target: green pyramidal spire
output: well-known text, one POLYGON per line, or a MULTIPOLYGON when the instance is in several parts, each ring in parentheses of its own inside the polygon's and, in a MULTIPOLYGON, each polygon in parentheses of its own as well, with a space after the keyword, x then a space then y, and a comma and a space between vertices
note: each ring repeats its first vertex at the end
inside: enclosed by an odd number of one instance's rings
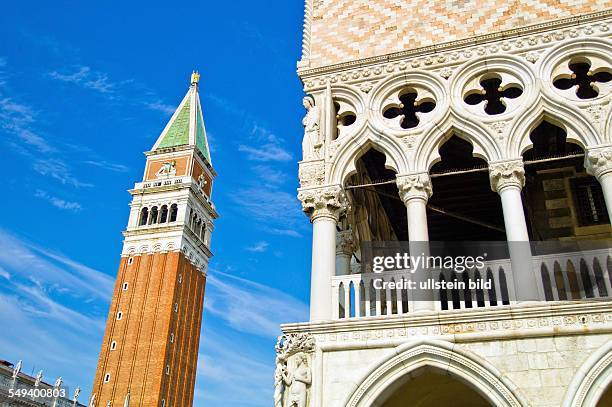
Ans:
POLYGON ((157 150, 189 145, 196 146, 211 166, 212 165, 202 112, 198 89, 199 78, 200 76, 198 72, 194 71, 191 77, 191 85, 188 91, 159 137, 152 150, 157 152, 157 150))

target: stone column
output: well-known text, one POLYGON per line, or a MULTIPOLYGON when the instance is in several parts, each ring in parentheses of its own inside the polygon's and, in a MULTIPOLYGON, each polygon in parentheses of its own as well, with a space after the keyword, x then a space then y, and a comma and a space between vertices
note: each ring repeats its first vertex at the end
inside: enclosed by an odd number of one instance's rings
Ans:
MULTIPOLYGON (((427 173, 414 173, 416 174, 400 175, 397 176, 397 184, 399 191, 400 197, 405 204, 407 209, 408 231, 411 255, 416 256, 423 255, 427 256, 429 253, 428 240, 429 242, 426 208, 427 208, 427 202, 432 193, 432 188, 430 178, 427 173)), ((422 292, 417 291, 413 307, 413 311, 435 311, 435 306, 433 293, 427 293, 425 297, 422 292)), ((413 280, 417 282, 431 280, 431 272, 428 268, 416 269, 413 275, 413 280)))
POLYGON ((341 231, 336 234, 336 270, 335 275, 346 275, 351 273, 351 260, 354 250, 353 233, 351 229, 341 231))
POLYGON ((409 241, 414 242, 424 242, 429 240, 428 233, 426 210, 427 202, 432 193, 430 178, 427 172, 407 175, 398 175, 396 180, 399 190, 400 197, 407 207, 409 241))
POLYGON ((585 167, 588 173, 596 177, 602 188, 603 193, 609 217, 612 219, 612 146, 607 146, 603 147, 599 147, 588 149, 585 159, 585 167))
MULTIPOLYGON (((515 159, 506 161, 489 163, 489 171, 491 188, 500 195, 502 206, 506 235, 508 243, 512 268, 512 279, 510 283, 514 284, 515 292, 518 298, 510 299, 515 301, 519 299, 535 301, 540 298, 537 279, 532 262, 528 231, 523 208, 521 191, 525 181, 525 174, 522 159, 515 159)), ((508 291, 512 292, 511 286, 508 291)))
POLYGON ((301 190, 297 197, 301 200, 304 212, 309 215, 313 228, 311 287, 310 316, 311 321, 319 321, 332 319, 332 289, 331 280, 335 273, 336 235, 336 226, 340 216, 348 207, 346 196, 340 185, 332 185, 313 189, 301 190))

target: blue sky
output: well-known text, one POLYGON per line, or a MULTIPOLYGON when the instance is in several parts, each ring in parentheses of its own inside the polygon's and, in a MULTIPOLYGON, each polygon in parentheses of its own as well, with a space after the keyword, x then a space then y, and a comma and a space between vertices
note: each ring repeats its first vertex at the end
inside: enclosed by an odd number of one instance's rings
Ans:
POLYGON ((192 68, 201 70, 200 89, 214 165, 219 174, 212 195, 220 214, 213 237, 213 257, 206 294, 195 404, 211 406, 268 406, 271 402, 275 336, 280 322, 306 321, 309 285, 310 227, 296 200, 297 166, 301 144, 302 90, 294 69, 300 53, 303 4, 297 1, 182 2, 171 5, 167 2, 12 2, 4 5, 0 20, 0 151, 2 193, 0 227, 0 359, 23 360, 26 374, 44 369, 47 382, 61 375, 72 391, 77 384, 83 388, 82 400, 88 400, 120 253, 130 197, 126 190, 141 179, 145 156, 187 90, 192 68))

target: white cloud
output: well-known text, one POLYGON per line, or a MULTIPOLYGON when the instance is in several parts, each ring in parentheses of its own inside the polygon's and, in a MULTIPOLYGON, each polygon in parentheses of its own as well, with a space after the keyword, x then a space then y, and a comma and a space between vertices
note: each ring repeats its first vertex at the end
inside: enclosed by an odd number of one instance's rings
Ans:
POLYGON ((265 162, 270 161, 288 161, 292 159, 291 153, 283 147, 284 140, 278 137, 272 132, 266 128, 255 123, 252 128, 251 133, 251 137, 253 141, 250 145, 240 144, 238 148, 239 151, 246 153, 247 159, 255 161, 261 161, 265 162))
POLYGON ((205 302, 205 308, 211 313, 225 320, 230 326, 238 331, 252 333, 260 336, 274 338, 280 334, 279 327, 282 322, 290 321, 307 320, 308 308, 304 303, 283 292, 258 283, 218 271, 211 271, 207 280, 207 298, 205 302))
POLYGON ((305 224, 304 220, 305 218, 300 209, 299 203, 295 195, 281 190, 260 185, 247 188, 242 194, 235 194, 231 197, 236 203, 249 218, 257 221, 268 231, 278 234, 293 236, 301 236, 300 230, 304 228, 305 224))
POLYGON ((0 336, 0 347, 3 357, 14 362, 24 360, 24 371, 44 369, 44 380, 52 383, 61 374, 71 391, 79 384, 83 389, 82 400, 86 400, 91 379, 94 373, 113 284, 112 278, 62 255, 48 251, 0 229, 0 275, 4 280, 0 278, 0 326, 7 327, 0 336))
POLYGON ((62 73, 55 71, 49 73, 50 77, 56 80, 81 86, 87 89, 90 89, 108 96, 114 92, 116 88, 116 84, 111 81, 106 73, 94 71, 88 66, 79 66, 77 70, 71 73, 62 73))
MULTIPOLYGON (((254 351, 254 347, 247 344, 233 343, 232 347, 227 346, 228 340, 226 336, 209 333, 203 338, 198 363, 198 384, 196 388, 194 405, 227 405, 250 406, 269 406, 273 390, 273 379, 274 367, 273 360, 261 356, 254 351)), ((269 349, 273 349, 272 342, 269 349)))
POLYGON ((287 174, 281 170, 275 169, 267 165, 257 165, 252 168, 258 178, 268 184, 278 185, 284 183, 288 178, 287 174))
POLYGON ((66 185, 71 185, 78 188, 83 187, 92 187, 92 184, 81 182, 72 175, 68 166, 60 158, 50 158, 46 159, 36 160, 33 165, 35 171, 44 176, 49 176, 66 185))
POLYGON ((50 195, 46 192, 41 190, 36 190, 35 197, 43 199, 47 201, 56 207, 61 209, 74 211, 78 211, 82 209, 81 205, 77 202, 67 201, 63 199, 50 195))
POLYGON ((151 110, 158 111, 159 111, 167 115, 172 115, 175 111, 177 106, 173 106, 169 104, 164 103, 160 101, 153 101, 155 102, 151 102, 145 103, 145 106, 151 110))
POLYGON ((246 248, 247 251, 255 252, 262 253, 260 252, 265 252, 268 248, 269 247, 269 243, 265 241, 260 241, 258 242, 252 246, 246 248))
POLYGON ((92 319, 65 308, 57 308, 51 303, 45 303, 44 296, 38 301, 28 293, 12 294, 0 293, 0 324, 11 329, 5 329, 0 337, 0 348, 4 357, 14 361, 23 360, 24 370, 28 372, 30 367, 44 370, 44 381, 53 383, 60 374, 64 379, 65 385, 69 386, 71 391, 79 384, 86 391, 93 376, 99 349, 100 335, 99 324, 105 322, 101 319, 92 324, 92 319), (54 306, 51 312, 43 307, 54 306), (34 303, 30 302, 34 298, 34 303))
POLYGON ((43 284, 61 287, 69 287, 75 295, 98 298, 106 301, 111 297, 114 281, 109 275, 88 267, 59 254, 49 251, 0 229, 0 267, 11 272, 13 276, 19 276, 25 279, 35 278, 43 284))
POLYGON ((48 153, 56 151, 44 138, 35 132, 32 126, 35 120, 35 113, 31 107, 21 103, 19 103, 8 97, 4 97, 0 99, 0 126, 10 134, 13 134, 24 143, 33 147, 40 152, 44 153, 48 153))
POLYGON ((288 151, 277 145, 269 143, 263 145, 255 146, 248 146, 243 144, 239 145, 239 151, 247 154, 247 159, 255 161, 287 161, 291 160, 292 156, 288 151))
POLYGON ((102 168, 106 170, 112 171, 115 172, 126 172, 130 169, 127 166, 102 160, 86 160, 88 161, 84 161, 84 163, 90 165, 102 168))

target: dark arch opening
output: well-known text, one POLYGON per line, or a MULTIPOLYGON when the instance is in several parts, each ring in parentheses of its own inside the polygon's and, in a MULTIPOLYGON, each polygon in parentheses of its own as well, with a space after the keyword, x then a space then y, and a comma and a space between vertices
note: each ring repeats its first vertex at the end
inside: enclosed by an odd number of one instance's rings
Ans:
POLYGON ((501 203, 499 195, 491 190, 486 160, 473 156, 473 148, 472 144, 453 134, 439 149, 441 160, 430 168, 433 193, 428 203, 428 218, 429 236, 431 241, 506 241, 501 203), (453 172, 468 169, 481 169, 479 171, 448 175, 453 172), (478 205, 473 204, 478 201, 478 205))
POLYGON ((384 407, 401 407, 408 406, 431 407, 445 406, 464 407, 488 407, 492 405, 489 401, 474 388, 455 376, 439 370, 433 367, 424 367, 413 371, 394 386, 386 391, 380 398, 384 398, 375 404, 384 407))
POLYGON ((407 214, 405 204, 400 199, 398 189, 395 183, 396 176, 395 172, 385 167, 386 158, 385 154, 373 148, 371 148, 356 161, 356 173, 348 178, 345 188, 352 198, 353 208, 351 223, 359 241, 379 241, 408 240, 407 223, 407 214), (385 184, 368 185, 381 182, 389 182, 385 184))
POLYGON ((544 120, 529 134, 533 145, 523 155, 525 166, 525 186, 523 190, 523 198, 531 240, 540 241, 594 239, 612 236, 609 224, 609 219, 601 187, 598 181, 592 176, 586 173, 584 166, 584 150, 578 145, 568 141, 566 132, 561 128, 544 120))

